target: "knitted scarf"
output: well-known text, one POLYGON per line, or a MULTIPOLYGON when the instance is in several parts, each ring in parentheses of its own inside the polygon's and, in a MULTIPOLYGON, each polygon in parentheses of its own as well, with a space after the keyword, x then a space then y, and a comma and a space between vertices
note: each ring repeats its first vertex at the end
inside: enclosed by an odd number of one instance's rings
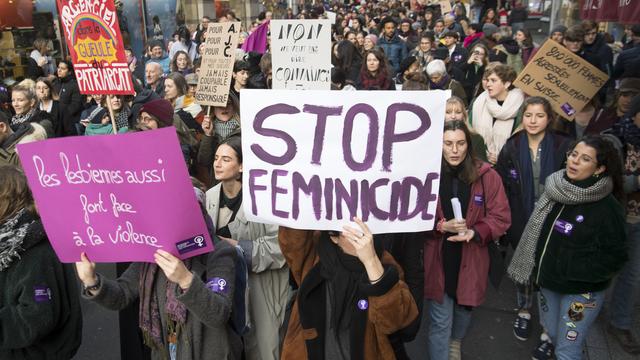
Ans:
POLYGON ((448 74, 444 74, 441 78, 437 83, 434 82, 429 79, 429 89, 432 90, 439 90, 437 89, 445 90, 449 88, 450 86, 450 78, 448 74))
POLYGON ((574 205, 598 201, 609 195, 613 189, 613 180, 608 176, 603 177, 594 184, 586 188, 583 188, 571 183, 565 176, 566 170, 562 169, 548 176, 545 186, 545 191, 540 197, 528 222, 507 271, 509 275, 517 284, 528 284, 534 268, 537 244, 541 236, 542 228, 546 218, 556 203, 568 205, 574 205))
POLYGON ((360 76, 362 89, 363 90, 388 90, 390 87, 390 80, 388 74, 380 71, 378 71, 375 77, 371 76, 368 70, 365 68, 361 70, 360 76))
POLYGON ((3 271, 10 267, 15 260, 20 259, 20 255, 25 249, 24 242, 29 232, 31 225, 35 223, 35 220, 24 208, 0 225, 0 271, 3 271))
MULTIPOLYGON (((145 263, 140 273, 139 286, 140 292, 139 325, 142 331, 145 344, 151 348, 160 350, 163 349, 163 336, 175 332, 178 338, 179 338, 187 317, 187 310, 185 305, 176 299, 176 294, 178 290, 178 285, 168 280, 166 284, 166 294, 165 311, 168 316, 167 332, 164 332, 161 325, 161 317, 157 297, 163 294, 158 294, 154 285, 159 267, 153 263, 145 263)), ((191 266, 190 259, 186 259, 185 264, 189 270, 191 266)))
POLYGON ((472 113, 473 128, 482 136, 489 150, 498 154, 506 142, 513 132, 515 119, 524 100, 524 94, 519 88, 510 89, 503 104, 499 105, 497 100, 490 98, 487 91, 479 95, 473 104, 472 113), (496 120, 494 124, 494 117, 496 120))
POLYGON ((129 117, 131 113, 129 106, 125 104, 117 114, 115 114, 115 119, 116 125, 118 129, 125 128, 129 126, 129 117))
POLYGON ((29 122, 31 118, 35 113, 36 112, 36 108, 32 108, 31 110, 26 113, 22 114, 17 114, 12 117, 11 124, 14 125, 29 122))
MULTIPOLYGON (((533 166, 527 133, 522 131, 520 137, 518 147, 518 156, 520 164, 521 172, 520 178, 522 183, 523 193, 523 203, 527 218, 529 217, 533 210, 535 201, 534 179, 533 172, 533 166)), ((541 151, 539 183, 544 185, 546 177, 555 171, 555 156, 563 156, 559 154, 554 154, 555 147, 553 137, 550 133, 546 133, 540 145, 541 151)))

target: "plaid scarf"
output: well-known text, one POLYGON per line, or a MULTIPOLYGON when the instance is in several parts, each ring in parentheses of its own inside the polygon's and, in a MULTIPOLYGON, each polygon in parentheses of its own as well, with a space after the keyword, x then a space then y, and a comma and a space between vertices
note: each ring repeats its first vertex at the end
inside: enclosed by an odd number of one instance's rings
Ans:
MULTIPOLYGON (((139 284, 140 294, 139 325, 143 333, 144 343, 152 349, 163 349, 163 335, 171 334, 175 332, 178 339, 187 318, 187 310, 185 305, 176 299, 176 294, 178 290, 178 285, 168 280, 166 284, 166 294, 165 311, 168 316, 167 332, 163 332, 159 307, 157 297, 162 295, 156 293, 155 281, 159 267, 153 263, 145 263, 140 274, 139 284)), ((189 269, 191 268, 191 262, 188 258, 185 262, 185 266, 189 269)))
POLYGON ((609 176, 605 176, 589 187, 583 188, 571 183, 565 176, 566 170, 563 169, 554 173, 547 177, 544 193, 540 197, 528 222, 507 271, 509 275, 517 284, 528 284, 535 265, 535 253, 545 219, 551 211, 556 203, 568 205, 574 205, 598 201, 609 195, 613 189, 613 181, 609 176))

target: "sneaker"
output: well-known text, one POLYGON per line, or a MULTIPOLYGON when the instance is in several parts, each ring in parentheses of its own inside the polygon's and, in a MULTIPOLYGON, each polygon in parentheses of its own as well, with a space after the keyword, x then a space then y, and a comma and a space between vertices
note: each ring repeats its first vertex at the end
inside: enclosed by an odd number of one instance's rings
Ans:
POLYGON ((461 340, 451 340, 449 346, 449 360, 461 360, 461 340))
POLYGON ((621 329, 608 324, 607 328, 607 332, 616 339, 621 346, 625 352, 636 355, 640 353, 640 344, 634 336, 630 330, 621 329))
POLYGON ((519 340, 523 341, 527 341, 530 335, 531 329, 530 325, 531 321, 531 315, 527 313, 524 317, 523 314, 518 314, 515 320, 513 327, 514 336, 519 340))
POLYGON ((545 340, 541 340, 537 347, 533 350, 532 355, 532 360, 548 360, 553 359, 554 353, 554 345, 549 341, 545 340))

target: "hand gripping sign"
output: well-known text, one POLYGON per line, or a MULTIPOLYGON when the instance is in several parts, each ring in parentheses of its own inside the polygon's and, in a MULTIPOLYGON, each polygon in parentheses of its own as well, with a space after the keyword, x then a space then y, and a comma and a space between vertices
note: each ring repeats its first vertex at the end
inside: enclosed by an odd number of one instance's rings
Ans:
POLYGON ((182 259, 211 251, 213 246, 180 150, 175 128, 169 128, 112 136, 70 137, 18 145, 19 156, 50 242, 62 263, 79 261, 81 252, 86 252, 91 260, 98 262, 154 261, 153 255, 157 249, 162 249, 182 259))

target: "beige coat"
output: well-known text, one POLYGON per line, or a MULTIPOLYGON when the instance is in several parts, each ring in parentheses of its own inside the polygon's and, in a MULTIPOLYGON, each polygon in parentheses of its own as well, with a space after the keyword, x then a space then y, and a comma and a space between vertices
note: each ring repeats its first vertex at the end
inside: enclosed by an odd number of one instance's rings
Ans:
MULTIPOLYGON (((246 251, 250 249, 251 254, 244 254, 249 263, 248 306, 251 329, 245 337, 245 349, 248 360, 258 360, 279 359, 279 329, 284 319, 286 305, 289 297, 289 271, 278 242, 278 226, 247 221, 242 205, 234 220, 228 224, 229 229, 233 239, 238 240, 242 248, 246 251)), ((206 192, 206 208, 214 223, 217 223, 219 207, 220 193, 223 185, 219 184, 206 192)))

